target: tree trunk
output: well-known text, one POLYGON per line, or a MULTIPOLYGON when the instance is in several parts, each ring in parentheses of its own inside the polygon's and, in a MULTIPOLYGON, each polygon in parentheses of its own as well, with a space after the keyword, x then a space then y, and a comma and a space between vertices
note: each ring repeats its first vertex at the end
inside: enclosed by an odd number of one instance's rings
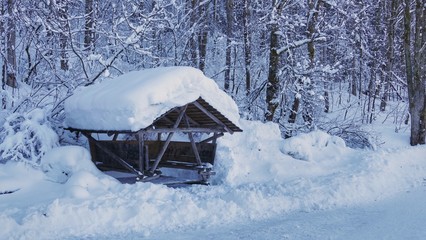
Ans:
POLYGON ((86 0, 85 3, 85 23, 84 42, 84 47, 86 51, 90 53, 93 49, 94 33, 94 28, 93 30, 94 24, 94 15, 93 0, 86 0))
POLYGON ((283 6, 283 2, 275 3, 274 0, 273 6, 271 23, 270 32, 269 64, 268 77, 268 82, 266 92, 266 98, 267 110, 265 114, 265 121, 273 121, 275 112, 279 104, 278 97, 280 85, 279 78, 278 74, 280 61, 280 57, 277 51, 279 47, 279 41, 277 33, 279 29, 278 20, 281 14, 283 6))
POLYGON ((315 27, 316 25, 319 13, 319 8, 321 4, 321 0, 308 0, 308 4, 309 10, 307 22, 307 39, 311 40, 307 43, 307 47, 309 59, 309 68, 313 68, 314 64, 315 50, 314 40, 314 36, 316 31, 315 27))
POLYGON ((59 2, 58 0, 59 8, 59 21, 61 25, 61 30, 63 31, 59 33, 60 56, 60 68, 65 71, 69 70, 68 59, 67 49, 68 41, 68 34, 69 28, 67 12, 68 10, 68 5, 67 7, 68 2, 64 0, 60 0, 59 2))
POLYGON ((356 69, 357 65, 356 62, 356 58, 353 58, 353 65, 351 71, 351 86, 350 91, 351 89, 351 95, 356 96, 357 96, 357 82, 356 69))
POLYGON ((391 5, 390 14, 388 15, 387 38, 387 50, 386 57, 387 59, 385 81, 384 86, 384 90, 383 94, 381 98, 380 109, 380 111, 385 111, 386 109, 387 102, 390 89, 390 87, 394 62, 394 47, 396 16, 397 18, 397 1, 399 0, 392 0, 391 5))
POLYGON ((234 1, 232 0, 227 0, 226 3, 226 8, 227 28, 226 33, 227 35, 225 59, 225 69, 226 67, 224 74, 224 87, 225 91, 229 92, 230 90, 231 76, 231 63, 232 45, 233 35, 234 13, 234 1))
MULTIPOLYGON (((426 70, 426 26, 426 0, 417 0, 415 8, 415 16, 416 20, 415 25, 414 52, 413 77, 416 92, 418 96, 413 99, 416 101, 415 105, 416 110, 419 116, 419 120, 417 123, 419 125, 418 130, 418 136, 413 138, 412 145, 421 144, 425 144, 426 139, 426 70)), ((415 124, 417 122, 412 123, 410 124, 415 124)))
POLYGON ((325 113, 329 113, 330 111, 330 100, 329 87, 329 83, 325 82, 324 85, 324 103, 325 101, 324 111, 325 113))
MULTIPOLYGON (((314 39, 316 30, 316 26, 319 13, 319 8, 321 4, 321 0, 308 0, 308 4, 309 12, 307 18, 307 39, 311 39, 307 44, 308 55, 309 59, 309 63, 308 70, 313 70, 315 63, 315 46, 314 39)), ((304 102, 303 113, 303 118, 308 127, 312 129, 314 122, 314 106, 312 106, 314 100, 311 97, 309 93, 304 99, 303 104, 304 102)), ((314 87, 314 79, 315 78, 311 77, 311 82, 306 86, 308 93, 312 91, 314 87)))
MULTIPOLYGON (((3 51, 6 49, 5 38, 5 27, 4 22, 6 21, 0 21, 0 52, 2 60, 1 73, 2 88, 4 91, 6 84, 6 60, 4 56, 6 56, 6 53, 3 51)), ((5 16, 5 11, 6 11, 5 7, 5 3, 4 0, 0 0, 1 3, 0 8, 0 12, 1 16, 5 16)), ((5 108, 5 100, 2 96, 2 107, 5 108)))
POLYGON ((251 65, 251 39, 249 30, 250 8, 250 0, 244 0, 244 10, 243 25, 244 30, 243 32, 244 44, 244 48, 245 70, 245 80, 246 96, 250 96, 249 95, 251 91, 251 75, 250 71, 251 65))
MULTIPOLYGON (((300 94, 296 94, 295 98, 294 99, 291 112, 289 117, 288 122, 292 124, 296 122, 296 118, 297 118, 298 111, 300 104, 300 94)), ((286 137, 291 137, 291 132, 290 134, 286 137)))
POLYGON ((199 68, 202 72, 203 71, 205 70, 207 49, 209 21, 209 16, 208 11, 210 2, 207 2, 200 6, 199 15, 201 19, 200 34, 199 32, 198 41, 199 47, 198 45, 199 51, 199 68))
POLYGON ((196 67, 198 67, 197 52, 197 46, 196 42, 197 34, 197 25, 196 21, 197 21, 196 17, 198 8, 197 6, 198 4, 198 0, 189 0, 190 2, 190 6, 191 6, 189 10, 191 14, 190 15, 190 26, 189 26, 192 31, 191 36, 189 40, 190 62, 191 66, 196 67))
POLYGON ((425 60, 425 50, 421 51, 422 44, 425 44, 424 37, 425 32, 424 27, 425 22, 424 17, 425 19, 422 0, 417 0, 415 8, 415 32, 413 41, 411 40, 412 35, 411 30, 412 14, 410 11, 410 0, 405 0, 404 15, 404 41, 403 45, 404 49, 404 55, 406 66, 406 74, 408 90, 409 104, 409 110, 411 117, 411 128, 410 143, 412 146, 420 144, 425 144, 426 124, 426 110, 425 106, 426 104, 425 81, 426 83, 424 67, 425 60), (414 56, 412 53, 411 48, 412 42, 414 43, 413 46, 414 56))
POLYGON ((6 71, 6 85, 13 88, 17 88, 16 73, 17 66, 16 59, 16 48, 15 50, 16 44, 16 27, 15 22, 12 18, 14 14, 13 11, 14 5, 14 1, 12 0, 8 0, 7 3, 8 20, 7 23, 7 31, 6 35, 7 37, 6 42, 7 48, 6 71))

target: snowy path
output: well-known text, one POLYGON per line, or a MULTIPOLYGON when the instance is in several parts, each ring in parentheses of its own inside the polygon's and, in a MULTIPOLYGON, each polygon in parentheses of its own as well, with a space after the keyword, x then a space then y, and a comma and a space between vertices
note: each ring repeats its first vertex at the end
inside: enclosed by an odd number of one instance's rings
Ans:
MULTIPOLYGON (((245 239, 364 239, 426 239, 426 228, 424 225, 426 221, 426 187, 422 187, 413 191, 399 194, 391 198, 376 202, 368 205, 309 212, 297 212, 288 214, 262 221, 254 221, 186 232, 180 232, 162 233, 146 237, 139 236, 139 238, 148 239, 174 239, 178 240, 189 239, 220 239, 224 240, 245 239)), ((138 238, 138 236, 127 236, 127 239, 131 239, 138 238)))

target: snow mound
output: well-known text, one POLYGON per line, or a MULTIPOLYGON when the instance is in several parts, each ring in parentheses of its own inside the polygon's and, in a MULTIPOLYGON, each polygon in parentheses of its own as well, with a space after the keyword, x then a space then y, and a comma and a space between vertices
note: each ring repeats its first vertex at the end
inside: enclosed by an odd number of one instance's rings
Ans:
POLYGON ((49 180, 60 183, 65 183, 75 172, 84 171, 96 172, 98 171, 91 161, 90 153, 85 148, 77 146, 65 146, 53 149, 44 155, 41 161, 41 167, 43 171, 49 179, 49 180))
POLYGON ((243 132, 235 135, 227 135, 218 141, 218 145, 215 169, 218 172, 213 182, 220 183, 225 183, 231 185, 238 185, 256 182, 275 182, 279 183, 294 179, 313 175, 316 176, 328 172, 330 167, 340 163, 338 158, 340 154, 348 150, 343 140, 337 137, 331 136, 323 132, 318 131, 305 135, 297 136, 289 140, 282 140, 280 129, 278 125, 274 123, 266 123, 251 121, 240 120, 240 122, 243 132), (313 160, 321 163, 321 164, 298 160, 298 159, 309 160, 313 160))
POLYGON ((10 161, 4 164, 0 164, 0 195, 13 192, 21 189, 31 185, 35 181, 43 179, 43 173, 29 165, 23 162, 16 162, 10 161))
POLYGON ((41 161, 41 167, 43 171, 50 180, 55 182, 62 183, 66 182, 76 173, 82 172, 82 171, 90 173, 94 175, 105 175, 100 171, 99 171, 91 160, 90 154, 88 150, 82 147, 78 146, 61 146, 63 147, 58 147, 51 150, 44 155, 41 161))
POLYGON ((118 181, 98 170, 91 160, 90 153, 85 148, 77 146, 63 146, 51 150, 42 158, 41 165, 42 170, 50 181, 51 181, 67 185, 66 191, 69 196, 77 198, 89 198, 91 195, 96 196, 103 192, 104 192, 119 183, 118 181))
POLYGON ((190 67, 162 67, 146 70, 130 72, 113 79, 108 79, 96 84, 76 90, 73 96, 65 101, 66 126, 79 129, 102 130, 128 130, 137 131, 150 125, 155 119, 171 109, 192 102, 201 97, 231 121, 237 123, 239 118, 237 105, 226 93, 221 90, 213 80, 205 76, 200 70, 190 67))
POLYGON ((335 136, 330 135, 322 131, 317 130, 312 132, 298 135, 300 136, 290 138, 285 140, 282 148, 283 152, 292 156, 297 159, 309 161, 314 159, 314 155, 317 159, 319 154, 323 155, 319 159, 329 158, 334 156, 338 156, 341 150, 346 148, 345 142, 342 138, 335 136))

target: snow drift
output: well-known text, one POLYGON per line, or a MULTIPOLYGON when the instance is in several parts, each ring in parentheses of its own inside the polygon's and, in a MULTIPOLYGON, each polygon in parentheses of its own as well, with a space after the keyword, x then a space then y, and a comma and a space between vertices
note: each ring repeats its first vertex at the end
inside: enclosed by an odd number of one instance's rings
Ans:
MULTIPOLYGON (((14 194, 0 194, 0 236, 5 236, 9 239, 32 239, 36 236, 41 239, 76 238, 142 238, 161 231, 175 231, 197 229, 251 219, 259 220, 294 211, 310 211, 371 202, 422 185, 426 175, 425 146, 384 149, 378 151, 349 149, 340 139, 318 131, 286 140, 281 139, 277 125, 269 123, 242 121, 243 134, 227 135, 218 142, 217 169, 218 174, 212 186, 191 186, 184 188, 170 188, 149 183, 119 184, 105 176, 92 172, 90 165, 79 170, 73 163, 87 158, 87 153, 80 149, 63 149, 58 151, 73 152, 65 163, 51 169, 60 169, 71 164, 72 176, 63 184, 51 181, 51 177, 31 168, 25 167, 18 163, 10 163, 0 166, 0 191, 18 189, 14 194), (291 152, 297 159, 287 154, 291 152)), ((54 153, 47 155, 46 164, 66 159, 60 154, 54 153)))

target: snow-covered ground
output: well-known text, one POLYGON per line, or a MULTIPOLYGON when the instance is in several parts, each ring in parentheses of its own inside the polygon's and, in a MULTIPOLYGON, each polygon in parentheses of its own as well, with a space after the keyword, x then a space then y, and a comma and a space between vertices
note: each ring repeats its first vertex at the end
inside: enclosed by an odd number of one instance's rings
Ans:
MULTIPOLYGON (((334 208, 325 210, 305 211, 296 211, 279 215, 265 220, 252 220, 230 224, 198 229, 189 231, 166 233, 160 233, 147 237, 140 236, 139 238, 150 239, 174 239, 178 240, 191 239, 219 239, 223 240, 246 239, 298 239, 352 239, 356 240, 363 239, 385 239, 389 240, 412 239, 424 239, 426 235, 426 229, 423 224, 426 220, 426 201, 422 201, 426 196, 426 186, 401 193, 393 197, 372 203, 334 208)), ((114 236, 108 239, 117 239, 118 236, 114 236)), ((131 239, 137 238, 137 236, 128 237, 131 239)))
POLYGON ((394 133, 392 125, 375 125, 371 127, 381 134, 383 144, 375 150, 348 149, 342 139, 318 131, 285 140, 281 138, 277 125, 270 123, 266 124, 241 120, 240 124, 244 132, 225 136, 219 141, 216 168, 217 173, 210 186, 194 185, 182 188, 170 188, 163 185, 148 183, 122 184, 92 167, 87 150, 79 147, 61 147, 48 152, 42 159, 40 169, 35 169, 28 164, 12 162, 0 165, 0 202, 0 239, 196 239, 200 238, 217 239, 425 239, 426 233, 422 225, 426 219, 426 185, 426 146, 412 147, 408 145, 408 131, 394 133))

